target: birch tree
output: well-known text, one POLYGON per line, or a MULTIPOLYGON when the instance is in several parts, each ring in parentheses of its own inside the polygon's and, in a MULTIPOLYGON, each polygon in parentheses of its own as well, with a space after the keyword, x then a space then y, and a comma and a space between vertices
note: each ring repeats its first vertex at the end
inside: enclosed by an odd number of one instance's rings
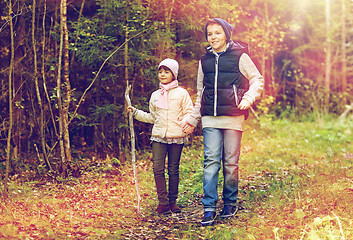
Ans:
POLYGON ((64 132, 63 132, 65 148, 65 155, 68 162, 70 164, 72 159, 71 152, 70 142, 69 129, 69 109, 71 101, 71 86, 69 76, 69 42, 68 38, 67 15, 67 0, 62 0, 63 3, 62 8, 62 25, 64 37, 63 48, 63 61, 64 65, 63 74, 64 85, 63 106, 63 118, 64 132))
POLYGON ((6 158, 6 168, 4 184, 4 196, 7 197, 8 195, 8 185, 9 177, 11 150, 11 139, 12 135, 13 119, 13 108, 12 87, 12 80, 14 64, 14 32, 12 18, 13 13, 12 10, 12 4, 11 0, 8 0, 8 17, 10 25, 11 45, 11 56, 10 60, 9 77, 9 82, 8 80, 9 88, 9 121, 9 126, 7 139, 6 158))
POLYGON ((60 39, 59 62, 58 66, 57 87, 57 94, 59 113, 59 138, 60 150, 62 166, 62 173, 65 177, 67 173, 67 167, 71 160, 71 154, 69 132, 69 126, 68 113, 71 100, 71 87, 69 79, 69 67, 68 44, 68 39, 67 16, 67 0, 61 0, 60 11, 60 39), (61 75, 62 63, 63 65, 63 77, 64 83, 62 87, 61 75))

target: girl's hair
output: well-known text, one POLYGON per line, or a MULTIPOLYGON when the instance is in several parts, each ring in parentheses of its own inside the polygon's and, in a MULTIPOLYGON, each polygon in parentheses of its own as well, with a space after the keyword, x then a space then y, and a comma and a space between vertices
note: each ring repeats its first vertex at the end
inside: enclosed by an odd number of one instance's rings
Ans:
POLYGON ((159 67, 158 70, 163 69, 166 71, 170 71, 172 73, 173 77, 174 80, 175 78, 173 71, 171 71, 171 69, 166 66, 163 65, 159 67))

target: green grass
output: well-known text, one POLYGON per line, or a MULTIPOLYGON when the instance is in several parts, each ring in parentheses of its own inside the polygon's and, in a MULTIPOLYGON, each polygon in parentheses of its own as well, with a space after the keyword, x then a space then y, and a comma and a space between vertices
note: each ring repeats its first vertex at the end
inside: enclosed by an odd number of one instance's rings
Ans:
MULTIPOLYGON (((117 170, 108 160, 102 160, 100 167, 84 174, 79 178, 72 178, 64 183, 46 182, 26 182, 19 178, 13 179, 10 184, 10 198, 1 202, 0 223, 0 238, 6 239, 235 239, 353 239, 353 209, 351 205, 353 201, 353 119, 339 120, 331 118, 318 125, 314 121, 294 122, 283 119, 279 120, 263 119, 259 122, 250 119, 242 140, 242 153, 240 159, 239 211, 235 218, 222 222, 217 220, 215 225, 210 227, 201 227, 199 223, 202 212, 201 199, 202 195, 203 153, 202 137, 195 136, 192 141, 184 148, 180 168, 180 183, 178 203, 182 206, 184 211, 195 211, 195 214, 182 218, 158 216, 154 211, 157 205, 157 199, 151 166, 151 151, 145 151, 138 154, 137 164, 141 202, 141 213, 137 214, 137 202, 132 169, 128 164, 117 170)), ((221 195, 222 180, 219 181, 219 190, 221 195)))
POLYGON ((351 131, 352 121, 341 121, 335 120, 326 123, 324 127, 318 127, 312 122, 291 122, 284 120, 278 120, 267 124, 266 128, 250 128, 245 132, 243 140, 243 147, 248 150, 241 156, 241 165, 243 185, 243 196, 245 209, 251 209, 252 217, 249 221, 256 227, 248 229, 247 233, 259 238, 296 239, 335 239, 352 238, 353 234, 350 204, 353 200, 352 187, 353 171, 353 160, 352 149, 353 136, 351 131), (331 221, 324 221, 319 227, 316 220, 331 218, 331 221), (316 235, 326 237, 315 238, 316 235), (338 228, 340 222, 342 229, 338 228), (268 133, 263 135, 263 130, 268 133))

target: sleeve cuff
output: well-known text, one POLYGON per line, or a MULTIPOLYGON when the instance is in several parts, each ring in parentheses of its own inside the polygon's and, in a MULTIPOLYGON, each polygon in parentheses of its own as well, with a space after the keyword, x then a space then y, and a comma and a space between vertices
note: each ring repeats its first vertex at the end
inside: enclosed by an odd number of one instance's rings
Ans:
POLYGON ((133 115, 131 116, 135 117, 137 113, 137 109, 135 108, 134 107, 133 115))
POLYGON ((186 118, 185 121, 194 127, 197 127, 198 123, 198 122, 199 121, 191 116, 190 116, 186 118))
POLYGON ((252 106, 255 101, 253 98, 247 95, 244 95, 243 98, 250 102, 250 103, 252 106))

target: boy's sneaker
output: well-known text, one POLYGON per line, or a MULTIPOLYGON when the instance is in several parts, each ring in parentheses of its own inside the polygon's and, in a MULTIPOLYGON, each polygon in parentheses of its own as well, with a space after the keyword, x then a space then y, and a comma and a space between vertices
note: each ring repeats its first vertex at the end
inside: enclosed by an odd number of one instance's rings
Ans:
POLYGON ((238 206, 234 205, 224 205, 224 207, 221 213, 220 214, 220 218, 225 219, 227 219, 234 216, 238 210, 238 206))
POLYGON ((204 214, 204 216, 201 222, 202 226, 209 226, 213 225, 214 221, 216 217, 216 212, 212 211, 206 211, 204 214))

